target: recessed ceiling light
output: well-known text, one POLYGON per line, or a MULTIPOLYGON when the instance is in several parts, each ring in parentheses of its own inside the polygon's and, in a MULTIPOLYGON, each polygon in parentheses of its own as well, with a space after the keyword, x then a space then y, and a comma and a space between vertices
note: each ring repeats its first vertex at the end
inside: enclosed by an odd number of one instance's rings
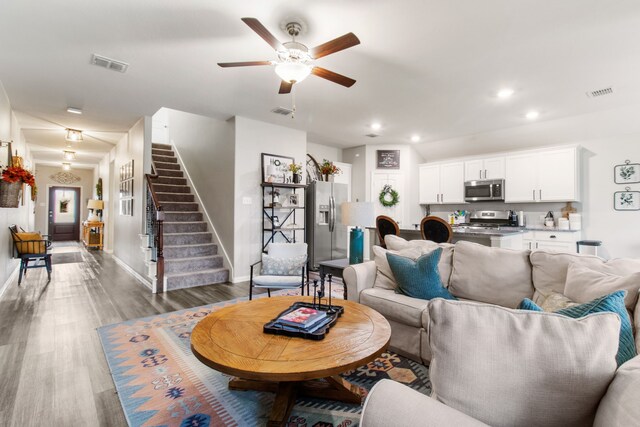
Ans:
POLYGON ((421 138, 419 135, 415 135, 411 136, 411 142, 417 143, 418 142, 422 139, 421 138))
POLYGON ((66 111, 70 113, 75 114, 81 115, 84 112, 81 109, 72 107, 68 107, 66 111))
POLYGON ((526 113, 525 117, 530 120, 534 120, 538 118, 540 114, 538 111, 533 110, 526 113))
POLYGON ((71 164, 66 162, 62 163, 62 169, 66 171, 70 170, 71 168, 71 164))
POLYGON ((514 94, 514 90, 510 88, 504 88, 500 90, 496 94, 498 98, 505 99, 510 97, 514 94))
POLYGON ((370 125, 371 129, 376 131, 381 129, 382 127, 381 123, 375 122, 370 125))

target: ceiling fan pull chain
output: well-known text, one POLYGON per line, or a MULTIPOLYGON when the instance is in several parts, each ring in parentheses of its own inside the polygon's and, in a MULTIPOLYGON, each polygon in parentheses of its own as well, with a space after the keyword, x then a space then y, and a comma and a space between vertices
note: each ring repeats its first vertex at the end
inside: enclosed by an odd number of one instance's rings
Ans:
POLYGON ((291 118, 294 119, 295 117, 296 108, 295 105, 295 89, 292 87, 291 93, 292 97, 292 109, 291 118))

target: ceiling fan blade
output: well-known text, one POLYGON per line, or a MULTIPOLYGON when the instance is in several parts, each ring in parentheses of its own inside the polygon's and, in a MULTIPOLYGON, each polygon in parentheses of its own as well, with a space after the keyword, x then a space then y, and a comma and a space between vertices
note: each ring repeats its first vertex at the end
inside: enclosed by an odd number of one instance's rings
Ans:
POLYGON ((312 70, 311 73, 317 76, 328 80, 346 87, 350 87, 357 82, 355 80, 337 73, 331 71, 324 68, 315 66, 312 70))
POLYGON ((283 50, 284 48, 279 40, 272 34, 255 18, 240 18, 246 24, 272 47, 276 50, 283 50))
POLYGON ((222 63, 218 63, 219 66, 224 68, 229 67, 255 66, 269 65, 273 65, 271 61, 248 61, 246 62, 234 62, 222 63))
POLYGON ((290 93, 292 89, 293 83, 287 82, 283 80, 281 82, 280 88, 278 93, 281 94, 286 94, 290 93))
POLYGON ((329 55, 354 46, 360 44, 360 40, 353 33, 349 33, 342 36, 320 45, 312 49, 310 53, 313 58, 316 59, 329 55))

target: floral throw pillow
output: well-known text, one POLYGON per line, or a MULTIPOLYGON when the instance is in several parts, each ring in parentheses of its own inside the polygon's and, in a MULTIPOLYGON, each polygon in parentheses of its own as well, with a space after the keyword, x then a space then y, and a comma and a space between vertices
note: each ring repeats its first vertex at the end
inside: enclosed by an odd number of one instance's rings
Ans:
POLYGON ((302 269, 306 262, 307 254, 291 257, 275 257, 264 254, 262 257, 262 275, 283 276, 296 276, 302 274, 302 269))

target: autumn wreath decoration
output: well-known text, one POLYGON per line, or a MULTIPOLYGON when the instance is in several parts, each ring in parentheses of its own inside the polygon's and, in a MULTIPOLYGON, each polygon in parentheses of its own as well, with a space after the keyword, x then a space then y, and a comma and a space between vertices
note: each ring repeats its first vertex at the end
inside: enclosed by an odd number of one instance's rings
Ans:
POLYGON ((21 181, 28 185, 32 188, 32 198, 34 201, 37 194, 37 188, 34 175, 30 172, 22 167, 18 167, 12 166, 13 167, 8 167, 2 170, 1 179, 8 183, 13 183, 21 181))

